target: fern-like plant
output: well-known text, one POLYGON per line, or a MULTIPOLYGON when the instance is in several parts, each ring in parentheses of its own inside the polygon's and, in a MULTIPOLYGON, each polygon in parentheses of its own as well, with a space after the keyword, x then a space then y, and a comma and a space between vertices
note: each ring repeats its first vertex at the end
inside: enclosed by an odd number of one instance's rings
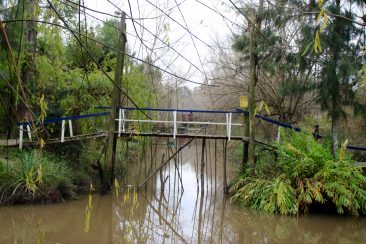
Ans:
POLYGON ((270 166, 275 169, 270 174, 263 170, 255 170, 262 173, 253 176, 246 175, 238 178, 237 182, 232 186, 231 191, 233 195, 232 200, 240 202, 242 205, 250 207, 254 209, 273 213, 277 213, 291 215, 302 213, 307 213, 314 205, 335 209, 340 214, 344 214, 357 215, 366 213, 366 178, 362 172, 362 168, 358 166, 351 160, 351 156, 345 151, 345 147, 341 148, 338 153, 339 157, 334 161, 329 144, 323 145, 314 140, 311 135, 304 133, 300 133, 290 132, 288 136, 283 135, 284 141, 277 144, 277 151, 278 159, 274 166, 272 161, 259 163, 258 167, 265 168, 270 166))

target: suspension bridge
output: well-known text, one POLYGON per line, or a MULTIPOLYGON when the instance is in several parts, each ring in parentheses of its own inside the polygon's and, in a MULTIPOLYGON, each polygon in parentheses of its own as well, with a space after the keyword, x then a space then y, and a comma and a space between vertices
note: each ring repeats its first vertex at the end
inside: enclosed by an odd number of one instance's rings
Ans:
MULTIPOLYGON (((136 136, 145 137, 162 137, 175 139, 180 138, 214 139, 218 140, 237 141, 249 142, 249 138, 242 135, 243 121, 243 115, 249 115, 247 111, 241 109, 231 110, 204 110, 182 109, 144 108, 120 107, 118 110, 118 117, 116 120, 117 129, 114 133, 123 138, 136 136), (143 111, 150 114, 152 118, 146 119, 137 118, 140 116, 132 116, 132 111, 143 111), (204 130, 201 129, 204 125, 204 130)), ((5 146, 18 146, 21 150, 24 145, 34 145, 38 143, 35 139, 36 127, 40 125, 45 126, 49 124, 59 124, 60 128, 60 132, 59 136, 53 134, 52 137, 48 137, 44 140, 46 144, 62 143, 81 140, 107 137, 107 131, 99 130, 77 135, 74 133, 73 122, 79 120, 94 119, 108 116, 110 112, 98 112, 100 113, 84 114, 80 115, 46 119, 42 122, 38 121, 28 121, 18 122, 19 135, 17 139, 4 140, 0 140, 0 145, 5 146)), ((277 126, 298 131, 302 130, 290 124, 285 123, 266 117, 256 114, 256 118, 277 126)), ((366 151, 366 147, 353 146, 348 145, 347 150, 366 151)), ((257 140, 259 144, 270 147, 272 146, 257 140)), ((97 109, 110 109, 110 107, 97 107, 97 109)))

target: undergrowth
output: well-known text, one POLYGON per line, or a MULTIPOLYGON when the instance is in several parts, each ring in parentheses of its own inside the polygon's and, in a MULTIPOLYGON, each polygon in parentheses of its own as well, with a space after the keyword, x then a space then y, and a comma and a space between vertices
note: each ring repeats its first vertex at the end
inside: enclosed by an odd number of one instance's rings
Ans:
POLYGON ((58 202, 65 198, 69 198, 74 197, 75 184, 73 183, 74 179, 74 173, 64 161, 49 153, 33 150, 35 151, 23 151, 15 153, 15 155, 11 155, 8 160, 0 159, 0 204, 22 203, 37 202, 58 202))
POLYGON ((250 208, 257 210, 288 215, 303 214, 315 209, 331 211, 335 210, 338 214, 361 215, 366 214, 366 177, 363 175, 361 166, 357 166, 346 151, 344 146, 339 150, 337 158, 333 158, 329 145, 323 145, 314 140, 312 136, 304 133, 298 133, 292 132, 287 136, 283 135, 284 141, 277 144, 276 154, 278 159, 275 162, 274 157, 263 157, 256 165, 255 175, 251 176, 246 173, 237 178, 230 190, 233 195, 232 200, 250 208))

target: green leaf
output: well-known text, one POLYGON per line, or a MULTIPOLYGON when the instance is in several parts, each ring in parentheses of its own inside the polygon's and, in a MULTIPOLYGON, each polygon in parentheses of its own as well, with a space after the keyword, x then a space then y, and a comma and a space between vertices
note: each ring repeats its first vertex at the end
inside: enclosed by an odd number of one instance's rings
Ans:
POLYGON ((40 108, 41 112, 40 117, 41 122, 43 123, 45 118, 47 115, 48 106, 45 100, 44 94, 43 94, 40 99, 39 104, 40 104, 40 108))
POLYGON ((301 55, 301 56, 305 56, 308 52, 310 48, 314 42, 315 41, 310 41, 312 42, 308 43, 303 52, 301 55))

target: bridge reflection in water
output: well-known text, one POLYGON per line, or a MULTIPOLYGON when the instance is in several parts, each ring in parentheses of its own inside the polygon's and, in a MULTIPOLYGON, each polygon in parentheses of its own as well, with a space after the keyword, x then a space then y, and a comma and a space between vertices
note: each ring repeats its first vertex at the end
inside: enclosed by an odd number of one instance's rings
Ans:
MULTIPOLYGON (((205 243, 363 243, 366 224, 365 218, 352 218, 323 215, 313 215, 298 218, 265 214, 256 212, 231 204, 223 194, 222 187, 223 161, 222 145, 217 143, 215 152, 215 142, 208 140, 205 155, 204 182, 201 182, 200 172, 201 156, 201 145, 200 140, 188 146, 158 174, 147 183, 143 190, 137 193, 129 185, 136 185, 152 171, 150 161, 158 165, 161 159, 171 154, 170 149, 166 145, 167 141, 159 140, 154 143, 159 144, 156 155, 147 154, 142 158, 131 160, 128 164, 128 173, 125 179, 123 190, 118 197, 114 195, 100 196, 94 194, 92 204, 92 212, 89 232, 84 232, 85 220, 85 207, 88 203, 88 196, 76 200, 54 205, 16 206, 0 207, 0 243, 34 243, 40 240, 46 243, 205 243)), ((228 164, 228 177, 232 179, 237 166, 228 164)), ((232 141, 231 146, 238 142, 232 141)), ((183 140, 178 143, 183 144, 183 140)))

